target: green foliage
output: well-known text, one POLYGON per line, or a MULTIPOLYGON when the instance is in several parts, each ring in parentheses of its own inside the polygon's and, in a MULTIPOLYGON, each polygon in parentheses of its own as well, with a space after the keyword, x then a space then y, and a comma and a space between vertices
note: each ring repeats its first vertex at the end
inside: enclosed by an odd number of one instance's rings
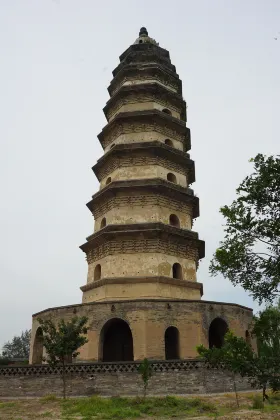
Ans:
POLYGON ((145 358, 141 363, 139 367, 139 372, 141 375, 143 381, 144 393, 144 397, 146 396, 147 386, 148 388, 148 383, 152 375, 152 368, 147 358, 145 358))
POLYGON ((274 307, 270 306, 260 313, 258 317, 255 317, 254 326, 252 333, 258 343, 258 354, 254 352, 251 346, 241 337, 236 337, 230 331, 225 335, 223 348, 214 348, 208 349, 201 345, 197 349, 199 355, 207 360, 211 365, 229 370, 234 374, 239 374, 242 376, 246 376, 252 385, 257 387, 261 387, 263 391, 263 400, 268 399, 266 392, 268 385, 274 391, 280 391, 280 309, 279 305, 274 307))
POLYGON ((239 374, 243 376, 247 375, 250 369, 255 357, 254 353, 251 346, 241 337, 237 337, 230 331, 225 334, 224 341, 224 345, 220 348, 214 348, 209 349, 201 345, 196 348, 200 356, 204 358, 213 366, 218 367, 219 364, 225 369, 235 374, 239 374))
POLYGON ((2 357, 0 357, 0 366, 5 366, 9 365, 10 359, 2 357))
POLYGON ((257 395, 254 395, 252 404, 252 408, 255 409, 263 409, 264 407, 264 403, 262 398, 261 395, 255 394, 257 395))
POLYGON ((47 354, 46 360, 50 365, 54 366, 60 363, 63 364, 68 361, 72 357, 76 358, 79 353, 77 350, 89 340, 83 335, 87 334, 88 328, 85 326, 88 320, 86 317, 74 317, 68 323, 63 319, 59 320, 57 326, 51 319, 44 320, 38 319, 43 332, 43 344, 46 350, 47 354))
POLYGON ((63 414, 72 418, 75 416, 83 416, 83 418, 116 419, 126 419, 150 417, 155 418, 166 418, 181 417, 190 415, 196 415, 207 414, 212 415, 218 412, 214 405, 201 399, 195 398, 180 398, 168 396, 163 398, 123 398, 119 397, 111 398, 103 398, 95 396, 90 398, 68 399, 63 405, 63 414))
POLYGON ((254 327, 252 333, 256 337, 258 346, 258 355, 255 361, 255 377, 256 385, 262 386, 263 390, 263 397, 266 398, 265 390, 268 384, 274 392, 280 390, 280 306, 278 302, 277 306, 269 306, 254 319, 254 327))
POLYGON ((20 336, 14 336, 14 338, 10 341, 6 342, 3 346, 2 351, 2 358, 10 359, 13 358, 24 358, 28 359, 29 357, 30 339, 31 333, 30 329, 22 332, 20 336))
POLYGON ((48 394, 44 396, 45 397, 40 398, 40 400, 43 404, 44 403, 51 401, 57 401, 58 399, 56 395, 54 394, 48 394))
POLYGON ((56 366, 58 364, 62 364, 63 393, 63 397, 66 398, 66 386, 65 363, 71 360, 79 355, 78 349, 88 341, 85 335, 89 329, 86 326, 88 319, 87 317, 74 317, 69 322, 65 322, 64 319, 59 320, 57 325, 50 319, 45 320, 41 319, 38 319, 43 332, 43 344, 47 353, 46 361, 52 366, 56 366))
POLYGON ((245 289, 251 292, 252 296, 260 302, 265 301, 271 301, 279 294, 280 270, 280 158, 272 156, 266 157, 259 153, 255 158, 250 161, 254 163, 254 172, 245 178, 236 191, 237 197, 230 206, 223 206, 220 211, 226 220, 225 231, 225 237, 216 252, 210 266, 211 276, 220 273, 230 280, 235 285, 240 284, 245 289))

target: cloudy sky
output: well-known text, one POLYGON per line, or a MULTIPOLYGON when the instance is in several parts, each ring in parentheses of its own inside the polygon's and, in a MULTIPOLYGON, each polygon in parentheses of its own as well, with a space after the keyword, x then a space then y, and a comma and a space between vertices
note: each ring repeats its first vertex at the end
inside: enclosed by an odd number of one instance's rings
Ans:
POLYGON ((192 157, 196 163, 196 182, 193 187, 200 198, 201 216, 194 226, 206 243, 206 257, 198 270, 198 280, 204 283, 204 299, 233 302, 258 308, 251 298, 241 288, 235 288, 223 278, 211 278, 208 273, 209 261, 222 236, 222 219, 218 212, 219 207, 232 201, 238 184, 252 169, 248 160, 257 153, 274 154, 279 152, 280 124, 280 0, 175 0, 171 1, 123 0, 103 2, 92 0, 0 0, 0 155, 1 159, 0 172, 1 201, 0 210, 0 278, 1 283, 0 306, 0 345, 31 326, 31 314, 46 308, 81 302, 80 286, 86 283, 87 265, 83 254, 78 247, 93 230, 92 217, 85 204, 99 186, 90 168, 103 153, 96 137, 106 122, 102 109, 109 97, 107 89, 119 56, 137 38, 140 26, 146 26, 151 36, 170 52, 172 61, 183 81, 183 93, 188 105, 188 123, 192 133, 192 157))

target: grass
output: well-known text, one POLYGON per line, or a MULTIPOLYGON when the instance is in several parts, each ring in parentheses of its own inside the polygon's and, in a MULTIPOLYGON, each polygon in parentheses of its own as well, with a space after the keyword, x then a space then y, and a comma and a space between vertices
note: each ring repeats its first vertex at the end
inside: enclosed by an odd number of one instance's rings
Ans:
POLYGON ((42 398, 37 398, 25 400, 9 401, 0 401, 0 420, 38 420, 42 419, 57 420, 71 420, 132 419, 152 420, 183 419, 199 417, 206 417, 218 419, 223 415, 227 415, 227 419, 236 418, 236 414, 242 418, 243 409, 247 412, 244 418, 253 419, 260 412, 264 419, 280 419, 280 394, 269 394, 269 402, 266 402, 264 408, 260 408, 261 397, 259 393, 240 393, 240 410, 238 411, 235 403, 233 394, 221 394, 198 397, 180 398, 182 397, 169 397, 125 398, 120 397, 110 398, 103 398, 96 396, 85 398, 72 398, 65 400, 58 398, 54 395, 47 395, 42 398))
POLYGON ((143 417, 164 417, 168 418, 186 415, 217 414, 217 410, 214 405, 197 398, 178 398, 174 397, 156 398, 146 398, 145 400, 141 398, 111 398, 106 399, 95 396, 87 399, 80 399, 68 400, 63 403, 63 412, 67 417, 77 415, 82 416, 86 419, 96 418, 97 419, 130 419, 143 417))

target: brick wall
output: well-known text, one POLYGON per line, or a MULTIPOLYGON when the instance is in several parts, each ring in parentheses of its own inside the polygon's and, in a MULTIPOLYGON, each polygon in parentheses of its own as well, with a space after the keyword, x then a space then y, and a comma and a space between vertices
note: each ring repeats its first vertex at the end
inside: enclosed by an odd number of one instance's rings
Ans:
MULTIPOLYGON (((230 375, 220 370, 212 369, 201 361, 186 361, 152 362, 154 373, 149 383, 148 390, 148 395, 180 395, 198 393, 228 392, 233 390, 233 383, 230 375)), ((141 395, 143 387, 141 377, 137 370, 140 363, 129 362, 125 363, 102 363, 67 365, 67 394, 75 396, 88 396, 96 394, 107 396, 141 395)), ((0 368, 0 397, 36 397, 51 394, 62 395, 62 381, 59 372, 59 368, 53 369, 46 365, 41 366, 13 367, 0 368)), ((238 378, 237 383, 238 390, 246 390, 251 388, 245 379, 238 378)))

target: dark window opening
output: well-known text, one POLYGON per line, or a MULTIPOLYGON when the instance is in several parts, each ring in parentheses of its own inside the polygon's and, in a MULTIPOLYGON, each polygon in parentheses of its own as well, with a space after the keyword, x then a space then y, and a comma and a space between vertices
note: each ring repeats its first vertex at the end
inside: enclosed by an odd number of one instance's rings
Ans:
POLYGON ((161 110, 163 111, 161 112, 168 114, 168 115, 172 115, 171 111, 169 109, 165 108, 161 110))
POLYGON ((171 214, 169 218, 169 221, 170 225, 180 228, 180 223, 179 219, 175 214, 171 214))
POLYGON ((170 139, 166 139, 165 142, 166 145, 173 147, 173 143, 170 139))
POLYGON ((211 323, 209 329, 209 348, 215 347, 220 349, 223 345, 224 341, 224 337, 226 333, 228 330, 228 326, 226 322, 221 318, 215 318, 211 323))
POLYGON ((174 263, 176 264, 173 264, 172 270, 173 278, 178 279, 182 279, 183 277, 182 272, 182 268, 180 264, 178 263, 174 263))
POLYGON ((167 180, 171 182, 176 184, 177 183, 177 179, 175 175, 172 173, 168 173, 167 176, 167 180))
POLYGON ((133 340, 131 331, 129 325, 125 321, 115 318, 108 321, 104 326, 101 332, 100 341, 100 358, 103 362, 126 361, 134 361, 133 350, 133 340))
POLYGON ((111 150, 115 145, 115 143, 113 143, 110 147, 111 150))
POLYGON ((106 226, 106 218, 104 217, 101 222, 100 228, 102 229, 103 228, 106 226))
POLYGON ((180 358, 179 353, 179 332, 177 328, 172 326, 166 329, 165 334, 165 359, 168 360, 175 360, 180 358))
POLYGON ((99 264, 97 264, 94 270, 94 281, 99 280, 101 277, 101 265, 99 264))
POLYGON ((106 181, 106 185, 109 185, 107 184, 111 183, 111 177, 108 177, 106 181))

